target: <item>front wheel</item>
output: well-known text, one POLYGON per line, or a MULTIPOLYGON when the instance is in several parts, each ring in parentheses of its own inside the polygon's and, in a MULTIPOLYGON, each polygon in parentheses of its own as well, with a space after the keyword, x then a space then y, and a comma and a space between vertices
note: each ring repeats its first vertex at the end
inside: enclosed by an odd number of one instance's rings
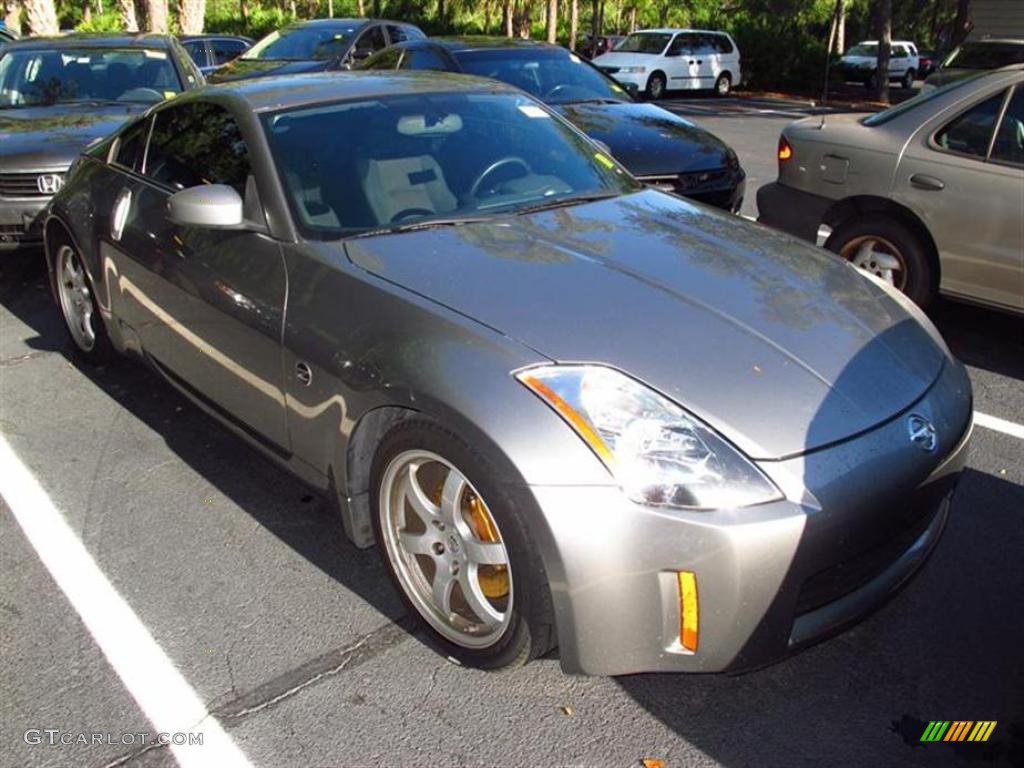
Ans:
POLYGON ((922 307, 928 306, 937 291, 937 277, 926 249, 917 235, 900 221, 881 214, 870 214, 854 218, 840 225, 830 236, 825 246, 859 268, 876 276, 897 288, 922 307))
POLYGON ((646 88, 646 95, 649 100, 656 100, 662 98, 666 92, 667 82, 664 74, 660 72, 654 72, 649 79, 646 88))
POLYGON ((715 85, 715 94, 721 97, 724 97, 729 95, 731 88, 731 79, 729 75, 724 73, 717 78, 715 85))
POLYGON ((401 422, 382 439, 371 468, 373 521, 380 550, 391 577, 407 606, 420 616, 445 654, 465 665, 488 669, 518 666, 548 651, 553 646, 553 613, 544 573, 523 524, 505 490, 484 458, 441 424, 418 417, 401 422))
POLYGON ((901 80, 901 84, 904 89, 911 89, 916 78, 916 72, 912 69, 908 69, 904 74, 901 80))
POLYGON ((68 334, 78 355, 90 363, 98 365, 109 362, 113 355, 113 349, 98 309, 92 285, 80 255, 66 238, 57 241, 53 269, 57 297, 68 334))

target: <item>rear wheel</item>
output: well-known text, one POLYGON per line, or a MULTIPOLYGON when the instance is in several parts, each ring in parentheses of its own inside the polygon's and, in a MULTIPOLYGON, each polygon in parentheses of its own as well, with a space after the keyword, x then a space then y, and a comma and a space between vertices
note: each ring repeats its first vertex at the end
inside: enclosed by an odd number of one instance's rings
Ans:
POLYGON ((937 289, 937 278, 926 248, 919 236, 901 222, 881 214, 858 216, 840 225, 831 235, 826 246, 859 268, 874 275, 896 287, 920 306, 926 307, 934 297, 937 289))
POLYGON ((113 349, 99 312, 91 282, 85 270, 81 257, 67 237, 55 240, 56 252, 54 258, 54 275, 57 297, 68 334, 78 355, 92 364, 104 364, 113 357, 113 349))
POLYGON ((916 72, 912 69, 908 69, 904 74, 901 80, 901 84, 904 89, 911 89, 916 78, 916 72))
POLYGON ((731 78, 728 73, 722 73, 715 82, 715 91, 716 95, 723 97, 728 95, 731 90, 731 78))
POLYGON ((649 78, 645 92, 648 99, 655 100, 662 98, 666 94, 667 81, 665 75, 660 72, 653 72, 649 78))
POLYGON ((548 651, 553 646, 553 615, 547 583, 522 523, 501 483, 494 482, 494 472, 481 456, 445 427, 426 419, 408 419, 386 435, 376 453, 371 472, 374 525, 379 547, 391 576, 407 606, 420 616, 445 654, 468 666, 493 669, 520 665, 548 651))

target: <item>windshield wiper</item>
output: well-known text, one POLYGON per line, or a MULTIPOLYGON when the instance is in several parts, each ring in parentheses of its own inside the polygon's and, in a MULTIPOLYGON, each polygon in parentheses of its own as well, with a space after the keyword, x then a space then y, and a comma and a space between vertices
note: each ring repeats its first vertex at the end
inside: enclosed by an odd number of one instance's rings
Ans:
POLYGON ((456 217, 434 218, 415 221, 403 224, 396 224, 389 226, 376 228, 353 235, 348 239, 353 239, 398 233, 424 230, 436 228, 460 226, 467 224, 484 222, 493 220, 494 216, 460 216, 456 217))
POLYGON ((512 212, 518 215, 532 214, 537 212, 575 205, 620 196, 620 192, 604 190, 600 192, 586 193, 555 198, 517 209, 512 212))

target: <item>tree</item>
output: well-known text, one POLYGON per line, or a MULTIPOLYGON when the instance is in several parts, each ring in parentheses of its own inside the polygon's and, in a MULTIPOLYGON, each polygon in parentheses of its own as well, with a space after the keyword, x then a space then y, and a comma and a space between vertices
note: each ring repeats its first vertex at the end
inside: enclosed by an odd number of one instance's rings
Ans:
POLYGON ((3 18, 7 28, 19 35, 21 34, 21 4, 19 0, 3 0, 3 18))
POLYGON ((55 6, 53 0, 25 0, 24 5, 27 29, 30 35, 56 35, 59 30, 55 6))
POLYGON ((547 18, 546 22, 547 26, 547 43, 555 43, 557 40, 558 24, 558 0, 548 0, 547 5, 547 18))
POLYGON ((579 26, 579 0, 571 0, 570 11, 569 38, 569 48, 572 50, 576 49, 579 26))
POLYGON ((878 53, 875 80, 875 95, 878 100, 888 104, 889 98, 889 75, 891 51, 892 0, 879 0, 877 9, 878 41, 878 53))
POLYGON ((202 34, 204 27, 204 21, 206 6, 206 0, 179 0, 179 15, 178 19, 182 34, 202 34))
POLYGON ((168 33, 168 5, 167 0, 145 0, 146 18, 146 31, 157 33, 168 33))
POLYGON ((130 32, 137 32, 139 28, 134 0, 118 0, 118 7, 121 19, 123 30, 130 32))

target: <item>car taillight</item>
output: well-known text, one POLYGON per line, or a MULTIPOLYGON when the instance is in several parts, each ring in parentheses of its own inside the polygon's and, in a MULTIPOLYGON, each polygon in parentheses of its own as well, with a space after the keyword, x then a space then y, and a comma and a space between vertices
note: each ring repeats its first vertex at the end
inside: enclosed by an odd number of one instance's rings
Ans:
POLYGON ((778 143, 778 160, 781 162, 791 159, 793 155, 793 149, 784 136, 780 136, 778 143))

